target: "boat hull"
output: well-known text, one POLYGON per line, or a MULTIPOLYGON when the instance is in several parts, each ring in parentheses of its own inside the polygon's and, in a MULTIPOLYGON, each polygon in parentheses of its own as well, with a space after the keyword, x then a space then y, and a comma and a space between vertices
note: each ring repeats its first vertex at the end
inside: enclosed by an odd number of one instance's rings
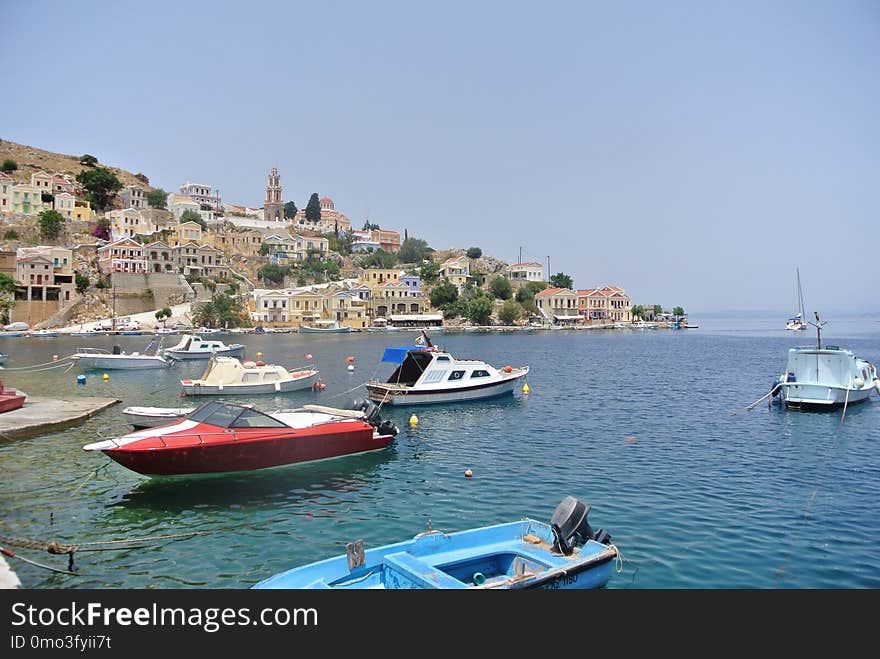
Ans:
POLYGON ((249 471, 335 458, 383 449, 394 439, 393 435, 374 435, 372 427, 354 430, 344 428, 347 424, 335 424, 339 430, 330 430, 325 425, 319 432, 295 431, 268 438, 265 431, 249 433, 245 432, 191 437, 187 446, 173 446, 183 439, 167 436, 168 447, 156 448, 115 448, 102 451, 109 457, 132 471, 149 476, 166 476, 249 471))
POLYGON ((370 400, 388 405, 420 405, 440 403, 473 401, 512 394, 516 383, 526 375, 524 373, 501 381, 470 387, 416 391, 411 388, 379 383, 368 383, 366 386, 370 400))
POLYGON ((311 375, 288 381, 251 384, 235 384, 223 385, 203 384, 196 381, 181 381, 184 393, 189 396, 210 395, 241 395, 264 394, 285 393, 313 388, 318 376, 317 372, 311 375))
POLYGON ((0 414, 22 408, 26 401, 26 395, 17 393, 4 393, 0 395, 0 414))
POLYGON ((328 329, 318 328, 312 328, 301 326, 299 328, 299 333, 314 333, 318 334, 339 333, 348 333, 352 332, 352 328, 350 327, 330 328, 328 329))
POLYGON ((618 554, 616 547, 589 540, 569 557, 553 551, 553 536, 548 524, 531 520, 513 522, 448 534, 431 531, 407 541, 366 550, 362 565, 350 569, 347 555, 342 555, 286 571, 256 584, 255 589, 502 589, 521 590, 544 589, 590 589, 603 587, 611 577, 618 554))
POLYGON ((861 402, 868 399, 875 387, 869 386, 859 389, 852 389, 816 384, 795 383, 784 385, 781 399, 788 407, 811 406, 828 408, 861 402))
POLYGON ((131 356, 116 356, 108 355, 104 356, 92 355, 86 356, 75 356, 76 361, 85 369, 104 370, 118 369, 127 370, 137 370, 163 368, 168 367, 168 362, 162 359, 144 358, 139 359, 131 356))
POLYGON ((246 347, 244 345, 222 350, 195 352, 177 351, 170 349, 165 351, 165 354, 176 360, 203 360, 208 359, 214 355, 222 356, 237 357, 242 358, 246 347))

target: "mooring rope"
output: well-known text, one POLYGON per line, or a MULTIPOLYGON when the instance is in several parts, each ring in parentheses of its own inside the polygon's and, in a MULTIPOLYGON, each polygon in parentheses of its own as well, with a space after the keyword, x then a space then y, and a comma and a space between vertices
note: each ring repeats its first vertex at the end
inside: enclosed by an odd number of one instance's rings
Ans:
POLYGON ((7 367, 2 370, 9 371, 28 371, 47 370, 65 365, 68 360, 73 360, 74 355, 72 354, 45 363, 19 367, 7 367), (41 368, 43 367, 49 367, 47 368, 41 368))
POLYGON ((105 469, 113 462, 108 459, 104 464, 97 468, 77 477, 48 485, 26 490, 3 490, 2 494, 23 494, 36 492, 50 489, 80 481, 84 476, 88 476, 89 479, 95 475, 100 471, 105 469))

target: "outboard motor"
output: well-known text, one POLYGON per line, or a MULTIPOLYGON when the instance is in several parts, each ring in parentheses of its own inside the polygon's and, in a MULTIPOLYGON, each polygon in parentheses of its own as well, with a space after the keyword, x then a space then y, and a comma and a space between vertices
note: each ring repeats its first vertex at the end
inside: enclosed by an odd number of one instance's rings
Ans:
POLYGON ((611 540, 610 534, 602 528, 595 532, 588 522, 587 517, 591 507, 571 496, 567 496, 557 507, 552 515, 550 523, 554 536, 553 551, 566 555, 570 555, 574 549, 583 545, 590 539, 605 544, 609 544, 611 540))

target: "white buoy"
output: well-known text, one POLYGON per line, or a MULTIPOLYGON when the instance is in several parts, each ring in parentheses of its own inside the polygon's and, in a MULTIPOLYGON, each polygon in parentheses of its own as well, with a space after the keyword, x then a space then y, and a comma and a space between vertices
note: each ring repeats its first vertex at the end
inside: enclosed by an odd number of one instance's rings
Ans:
POLYGON ((858 389, 864 388, 863 387, 865 383, 863 379, 858 377, 855 377, 853 381, 854 386, 858 389))
POLYGON ((354 365, 350 364, 347 366, 347 370, 350 371, 350 372, 355 370, 354 365))

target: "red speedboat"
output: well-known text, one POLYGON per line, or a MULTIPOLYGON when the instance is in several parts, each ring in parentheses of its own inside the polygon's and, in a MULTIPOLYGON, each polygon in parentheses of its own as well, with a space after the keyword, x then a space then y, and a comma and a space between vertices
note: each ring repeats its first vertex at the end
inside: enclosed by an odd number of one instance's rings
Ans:
POLYGON ((2 413, 22 408, 26 400, 27 396, 14 388, 9 388, 5 386, 0 379, 0 413, 2 413))
POLYGON ((159 476, 247 471, 326 459, 383 449, 392 441, 398 430, 391 422, 379 419, 377 406, 369 400, 355 403, 355 409, 340 409, 309 405, 295 410, 264 413, 249 406, 217 402, 205 403, 184 417, 172 423, 135 432, 116 438, 86 445, 83 450, 104 452, 107 456, 126 467, 141 474, 159 476))

